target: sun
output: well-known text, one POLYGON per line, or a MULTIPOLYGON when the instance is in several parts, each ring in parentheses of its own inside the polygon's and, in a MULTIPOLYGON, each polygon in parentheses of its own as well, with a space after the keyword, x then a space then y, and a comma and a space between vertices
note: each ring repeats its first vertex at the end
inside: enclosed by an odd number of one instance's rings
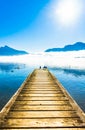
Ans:
POLYGON ((78 20, 81 14, 82 8, 82 6, 80 0, 59 0, 59 1, 56 6, 55 11, 55 16, 60 24, 67 26, 73 24, 75 24, 78 20))

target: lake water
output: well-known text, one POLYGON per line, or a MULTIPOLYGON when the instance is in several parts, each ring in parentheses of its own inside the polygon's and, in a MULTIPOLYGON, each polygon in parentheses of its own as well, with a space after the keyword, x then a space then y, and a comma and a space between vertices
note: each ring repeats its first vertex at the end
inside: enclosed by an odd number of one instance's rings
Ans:
POLYGON ((51 68, 50 70, 55 76, 62 84, 67 91, 67 93, 68 91, 70 95, 74 98, 77 103, 85 113, 85 70, 74 69, 62 68, 64 69, 58 68, 53 68, 55 69, 51 68))
POLYGON ((28 66, 24 65, 26 64, 22 64, 6 63, 0 63, 0 110, 1 110, 11 97, 17 90, 26 78, 32 71, 34 68, 32 68, 28 66))
MULTIPOLYGON (((25 64, 9 63, 0 63, 0 110, 1 110, 11 97, 17 90, 26 78, 35 68, 33 67, 31 67, 25 64)), ((72 69, 64 68, 49 68, 49 70, 53 73, 66 89, 70 94, 76 101, 79 105, 84 111, 85 113, 85 70, 74 69, 70 68, 72 69)))

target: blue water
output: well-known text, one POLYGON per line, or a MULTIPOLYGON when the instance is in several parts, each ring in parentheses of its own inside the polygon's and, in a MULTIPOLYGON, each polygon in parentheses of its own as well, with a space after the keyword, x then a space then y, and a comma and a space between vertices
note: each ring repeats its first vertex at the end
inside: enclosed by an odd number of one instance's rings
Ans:
MULTIPOLYGON (((0 110, 1 110, 11 97, 17 90, 26 78, 35 68, 24 64, 20 64, 6 63, 0 63, 0 110)), ((66 89, 79 105, 84 111, 85 113, 85 70, 69 69, 65 68, 61 69, 63 68, 49 68, 52 73, 53 73, 66 89)))
POLYGON ((62 68, 64 69, 58 68, 50 68, 50 70, 55 76, 62 84, 67 91, 67 93, 68 91, 70 95, 74 98, 77 103, 85 113, 85 70, 70 69, 68 69, 64 68, 66 69, 62 68))
POLYGON ((0 110, 1 110, 11 97, 17 90, 26 78, 33 70, 34 68, 28 66, 24 64, 20 64, 6 63, 0 63, 0 110))

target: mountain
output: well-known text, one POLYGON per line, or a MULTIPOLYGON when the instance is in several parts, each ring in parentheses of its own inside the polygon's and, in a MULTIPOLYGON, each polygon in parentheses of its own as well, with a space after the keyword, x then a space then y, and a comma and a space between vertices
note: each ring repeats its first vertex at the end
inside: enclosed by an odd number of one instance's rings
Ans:
POLYGON ((62 48, 53 48, 45 50, 45 52, 54 52, 67 51, 74 51, 85 50, 85 43, 79 42, 76 43, 72 45, 67 45, 62 48))
POLYGON ((7 46, 3 46, 5 47, 0 47, 0 55, 3 56, 7 56, 20 55, 29 54, 27 52, 19 50, 17 50, 7 46))

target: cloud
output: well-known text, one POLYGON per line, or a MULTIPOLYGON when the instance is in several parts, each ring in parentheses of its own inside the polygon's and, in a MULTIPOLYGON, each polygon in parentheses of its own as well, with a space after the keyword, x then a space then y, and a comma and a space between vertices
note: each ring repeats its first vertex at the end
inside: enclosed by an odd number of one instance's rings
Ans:
POLYGON ((85 69, 85 51, 74 51, 72 52, 66 52, 46 53, 32 54, 17 56, 0 56, 0 62, 19 63, 23 63, 28 65, 31 66, 37 67, 47 65, 45 66, 54 67, 70 68, 85 69))

